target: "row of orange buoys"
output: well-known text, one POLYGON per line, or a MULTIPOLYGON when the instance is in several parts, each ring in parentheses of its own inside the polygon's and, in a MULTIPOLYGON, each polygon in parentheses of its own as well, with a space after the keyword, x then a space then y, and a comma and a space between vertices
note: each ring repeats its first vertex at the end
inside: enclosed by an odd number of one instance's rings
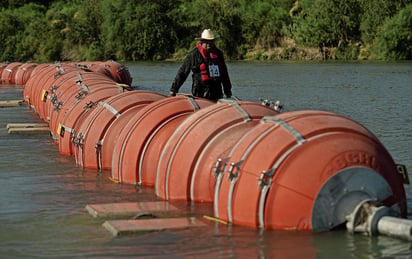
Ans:
POLYGON ((28 62, 29 63, 13 62, 8 64, 6 63, 0 63, 0 83, 5 84, 17 85, 21 85, 25 84, 30 77, 33 69, 37 66, 37 64, 28 62))
POLYGON ((41 64, 1 64, 3 84, 25 83, 24 99, 49 125, 52 136, 62 154, 74 156, 77 165, 84 168, 111 171, 111 179, 116 182, 154 187, 156 196, 164 200, 183 200, 193 202, 207 202, 213 205, 215 217, 234 224, 272 229, 292 229, 318 231, 329 230, 345 222, 347 217, 361 201, 368 199, 376 200, 387 206, 398 205, 402 217, 407 216, 406 197, 401 177, 393 160, 387 150, 374 135, 360 124, 346 117, 323 111, 296 111, 280 113, 271 107, 250 101, 221 100, 215 103, 208 100, 184 95, 169 97, 152 91, 126 90, 131 83, 131 77, 126 67, 114 61, 96 62, 41 64), (24 65, 26 73, 24 79, 17 79, 18 71, 24 65))

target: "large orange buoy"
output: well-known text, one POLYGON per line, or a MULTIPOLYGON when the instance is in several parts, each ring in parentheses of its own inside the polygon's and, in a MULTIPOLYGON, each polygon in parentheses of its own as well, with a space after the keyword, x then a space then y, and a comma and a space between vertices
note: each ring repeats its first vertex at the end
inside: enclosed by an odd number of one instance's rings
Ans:
MULTIPOLYGON (((168 141, 165 147, 162 151, 158 164, 156 182, 156 195, 163 199, 170 200, 189 200, 192 186, 192 178, 195 169, 204 166, 195 164, 203 155, 202 153, 211 140, 227 129, 238 123, 246 123, 247 121, 259 119, 264 116, 277 114, 277 112, 266 106, 252 102, 242 101, 221 100, 216 104, 201 110, 193 114, 180 124, 168 141)), ((198 186, 193 186, 198 192, 202 189, 208 191, 212 181, 199 181, 193 180, 193 183, 198 186), (205 185, 205 188, 200 187, 199 185, 205 185)), ((195 178, 198 178, 200 174, 209 174, 205 178, 210 179, 213 167, 215 162, 205 166, 207 169, 197 172, 195 178)), ((226 134, 228 139, 220 138, 221 141, 225 141, 227 143, 221 143, 223 146, 228 145, 226 148, 233 144, 230 134, 226 134)), ((238 138, 240 134, 236 134, 232 137, 238 138)), ((224 146, 221 150, 225 150, 224 146)))
POLYGON ((155 183, 157 162, 163 147, 176 128, 186 117, 200 109, 213 105, 215 103, 208 100, 200 98, 195 98, 191 96, 179 96, 171 98, 166 98, 152 103, 148 105, 136 114, 124 128, 117 140, 113 152, 111 176, 112 180, 123 183, 139 184, 152 187, 155 183))
POLYGON ((1 80, 3 84, 8 84, 10 85, 15 84, 15 75, 18 69, 23 63, 19 62, 11 62, 13 63, 9 63, 3 70, 1 76, 1 80))
POLYGON ((27 62, 18 67, 18 68, 15 75, 15 84, 18 85, 25 85, 28 80, 30 77, 32 72, 37 65, 37 63, 36 63, 27 62))
POLYGON ((406 198, 401 177, 391 156, 375 136, 361 125, 345 117, 326 112, 316 111, 297 111, 284 113, 274 117, 266 117, 240 140, 230 152, 227 166, 219 171, 215 190, 214 205, 215 217, 236 224, 271 229, 292 229, 318 231, 329 230, 345 222, 345 216, 349 215, 362 200, 371 199, 381 202, 386 206, 399 205, 402 215, 406 217, 406 198))
POLYGON ((96 149, 96 145, 100 145, 103 137, 110 124, 125 111, 135 106, 142 105, 146 105, 154 101, 164 98, 165 96, 156 92, 146 91, 142 91, 132 91, 119 94, 99 103, 99 106, 94 109, 81 124, 77 132, 74 140, 75 146, 75 153, 76 163, 84 168, 99 169, 98 166, 98 153, 99 149, 96 149))
POLYGON ((64 114, 62 114, 63 117, 59 123, 57 133, 59 136, 59 153, 66 155, 73 155, 74 148, 72 140, 76 132, 80 126, 82 122, 88 115, 97 105, 99 102, 109 98, 123 92, 123 88, 116 88, 109 85, 106 87, 101 87, 90 93, 78 102, 73 103, 66 111, 64 114))

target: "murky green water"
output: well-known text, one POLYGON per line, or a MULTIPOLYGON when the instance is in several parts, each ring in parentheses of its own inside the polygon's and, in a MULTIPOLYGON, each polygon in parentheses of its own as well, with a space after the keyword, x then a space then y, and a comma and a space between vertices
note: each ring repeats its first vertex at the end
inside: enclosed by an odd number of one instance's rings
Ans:
MULTIPOLYGON (((411 243, 386 237, 371 238, 360 235, 351 236, 344 230, 315 234, 290 231, 263 231, 235 226, 229 227, 209 222, 209 227, 152 232, 115 238, 101 226, 104 220, 91 218, 85 209, 85 205, 97 203, 156 200, 153 189, 115 184, 108 180, 109 171, 99 175, 95 171, 78 169, 73 158, 59 154, 58 148, 47 135, 8 135, 6 128, 7 123, 28 122, 41 122, 36 114, 26 107, 0 108, 0 258, 117 258, 121 257, 172 258, 200 257, 207 258, 412 258, 411 243)), ((367 127, 381 140, 397 162, 405 164, 412 172, 412 104, 411 99, 412 63, 239 63, 228 64, 233 86, 233 93, 240 99, 255 101, 264 98, 283 101, 286 110, 314 109, 331 111, 354 119, 367 127)), ((172 80, 180 64, 176 63, 129 63, 128 67, 133 77, 133 85, 167 94, 172 80)), ((0 86, 0 100, 22 99, 22 87, 0 86)), ((210 206, 176 203, 179 208, 200 217, 205 214, 213 214, 210 206)), ((412 188, 405 185, 408 197, 408 210, 412 213, 412 188)), ((182 88, 180 92, 190 92, 190 78, 182 88)))

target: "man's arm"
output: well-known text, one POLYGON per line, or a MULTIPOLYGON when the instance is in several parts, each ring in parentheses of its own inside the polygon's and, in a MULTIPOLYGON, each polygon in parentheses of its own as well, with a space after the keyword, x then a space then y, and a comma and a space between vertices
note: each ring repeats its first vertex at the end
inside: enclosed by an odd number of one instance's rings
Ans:
POLYGON ((191 65, 193 57, 193 53, 189 53, 186 57, 182 65, 179 69, 174 80, 173 81, 171 86, 169 95, 174 96, 178 92, 180 88, 186 80, 190 72, 191 65))

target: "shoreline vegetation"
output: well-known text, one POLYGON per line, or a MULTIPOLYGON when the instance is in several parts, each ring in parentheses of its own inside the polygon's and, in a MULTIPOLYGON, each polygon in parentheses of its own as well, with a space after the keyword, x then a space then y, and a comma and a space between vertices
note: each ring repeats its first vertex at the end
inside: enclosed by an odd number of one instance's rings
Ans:
POLYGON ((383 0, 379 1, 359 0, 195 0, 188 1, 180 0, 121 0, 117 1, 101 0, 64 0, 48 1, 10 0, 0 2, 0 62, 27 61, 39 62, 66 61, 115 60, 121 61, 182 60, 197 43, 194 38, 199 36, 203 29, 210 28, 219 36, 216 42, 217 46, 224 51, 227 60, 268 61, 290 60, 294 61, 317 60, 412 60, 412 0, 383 0))

